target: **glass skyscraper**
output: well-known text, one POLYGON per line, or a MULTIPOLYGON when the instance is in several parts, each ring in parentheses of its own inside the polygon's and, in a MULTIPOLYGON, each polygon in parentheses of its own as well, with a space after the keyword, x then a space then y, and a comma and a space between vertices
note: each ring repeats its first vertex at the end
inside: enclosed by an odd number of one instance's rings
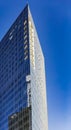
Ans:
POLYGON ((3 38, 0 43, 0 130, 48 130, 47 112, 46 93, 45 73, 44 60, 44 58, 40 44, 36 31, 32 17, 28 5, 26 5, 26 7, 24 9, 15 21, 6 34, 3 38))

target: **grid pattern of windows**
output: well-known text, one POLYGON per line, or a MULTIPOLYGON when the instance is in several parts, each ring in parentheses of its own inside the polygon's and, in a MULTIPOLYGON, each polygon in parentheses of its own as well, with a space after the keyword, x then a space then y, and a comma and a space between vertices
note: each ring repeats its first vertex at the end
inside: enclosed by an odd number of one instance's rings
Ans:
POLYGON ((21 110, 20 112, 16 113, 15 113, 9 117, 8 122, 9 120, 9 130, 29 130, 30 124, 30 118, 31 114, 30 116, 31 112, 31 107, 27 107, 27 108, 21 110))
POLYGON ((1 41, 0 44, 0 130, 47 130, 47 113, 46 94, 45 73, 44 64, 44 59, 43 55, 39 41, 34 24, 28 5, 25 8, 16 20, 9 30, 1 41), (30 115, 29 112, 29 108, 31 108, 30 115))
POLYGON ((26 75, 29 75, 30 73, 29 53, 29 45, 28 28, 28 8, 26 7, 19 16, 9 30, 1 41, 0 44, 0 130, 8 130, 8 117, 13 114, 11 113, 19 112, 21 108, 26 108, 28 105, 27 96, 27 88, 26 75))

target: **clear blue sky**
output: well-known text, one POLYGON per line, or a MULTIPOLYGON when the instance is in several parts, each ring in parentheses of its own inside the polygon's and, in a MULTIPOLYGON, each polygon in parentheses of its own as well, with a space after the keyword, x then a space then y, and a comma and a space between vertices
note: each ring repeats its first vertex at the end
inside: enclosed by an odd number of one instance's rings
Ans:
MULTIPOLYGON (((45 57, 46 69, 47 91, 48 111, 49 130, 71 130, 71 2, 66 0, 29 0, 29 4, 37 30, 38 34, 45 57)), ((0 39, 1 39, 12 24, 24 7, 26 3, 26 0, 0 0, 0 39)))

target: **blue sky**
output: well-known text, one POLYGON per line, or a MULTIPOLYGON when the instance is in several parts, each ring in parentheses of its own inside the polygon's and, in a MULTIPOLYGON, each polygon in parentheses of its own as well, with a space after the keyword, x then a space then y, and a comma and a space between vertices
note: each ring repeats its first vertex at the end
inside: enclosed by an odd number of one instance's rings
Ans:
MULTIPOLYGON (((36 27, 40 41, 44 54, 45 58, 46 68, 47 92, 48 110, 48 120, 49 130, 71 130, 71 4, 70 0, 47 0, 43 1, 39 0, 28 0, 32 14, 36 27)), ((20 13, 24 7, 26 3, 26 0, 0 0, 0 39, 2 38, 14 21, 20 13)))

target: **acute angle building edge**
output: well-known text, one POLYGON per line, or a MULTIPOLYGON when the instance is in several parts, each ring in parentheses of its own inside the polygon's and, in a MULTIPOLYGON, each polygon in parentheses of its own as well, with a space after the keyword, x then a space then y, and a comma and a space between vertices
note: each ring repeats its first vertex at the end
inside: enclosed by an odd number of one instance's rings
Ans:
POLYGON ((17 130, 15 129, 24 130, 48 130, 47 109, 46 91, 45 72, 45 68, 43 52, 42 51, 39 40, 36 30, 33 20, 28 4, 27 4, 23 11, 21 13, 10 28, 6 34, 3 38, 0 43, 0 130, 17 130))

